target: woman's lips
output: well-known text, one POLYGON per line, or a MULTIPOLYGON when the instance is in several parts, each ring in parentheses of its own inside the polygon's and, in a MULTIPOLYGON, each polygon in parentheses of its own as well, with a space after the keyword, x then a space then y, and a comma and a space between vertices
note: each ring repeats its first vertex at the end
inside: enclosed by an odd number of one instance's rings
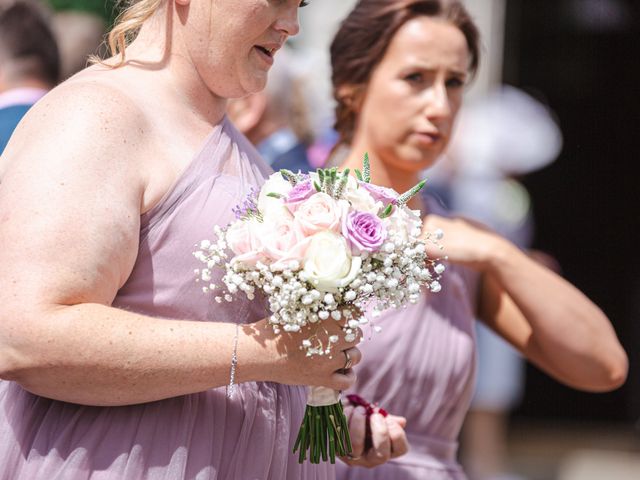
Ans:
POLYGON ((436 144, 441 140, 441 135, 437 133, 433 132, 414 132, 412 135, 419 143, 424 145, 431 146, 436 144))
POLYGON ((275 50, 270 50, 264 47, 256 45, 254 47, 258 54, 268 65, 272 65, 274 61, 273 56, 273 54, 275 50))

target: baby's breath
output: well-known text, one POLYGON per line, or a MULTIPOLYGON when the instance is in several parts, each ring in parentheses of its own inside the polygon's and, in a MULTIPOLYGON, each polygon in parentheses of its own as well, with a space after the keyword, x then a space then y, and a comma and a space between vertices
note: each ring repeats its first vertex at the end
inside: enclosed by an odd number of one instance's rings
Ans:
MULTIPOLYGON (((321 292, 308 277, 299 262, 291 262, 286 269, 274 271, 271 266, 261 262, 250 268, 231 259, 227 247, 226 229, 215 227, 216 241, 203 240, 192 254, 205 266, 195 271, 205 293, 212 293, 216 302, 231 302, 240 294, 253 301, 258 290, 265 293, 271 313, 269 321, 275 333, 286 332, 314 332, 302 337, 300 348, 306 350, 307 355, 331 355, 331 345, 337 341, 335 336, 321 335, 324 331, 323 322, 342 322, 344 337, 347 341, 355 341, 358 328, 370 322, 366 317, 354 318, 354 312, 364 312, 370 309, 373 320, 385 310, 392 308, 403 308, 408 304, 418 302, 423 287, 435 293, 441 289, 440 278, 445 269, 443 264, 427 256, 419 227, 407 235, 389 228, 386 240, 378 252, 361 254, 363 267, 350 283, 334 292, 321 292), (213 269, 221 269, 223 274, 219 284, 212 283, 212 273, 213 269)), ((437 244, 442 237, 441 231, 427 236, 427 241, 437 244)), ((378 327, 374 325, 374 331, 378 331, 378 327)), ((408 208, 402 205, 398 208, 408 208)))

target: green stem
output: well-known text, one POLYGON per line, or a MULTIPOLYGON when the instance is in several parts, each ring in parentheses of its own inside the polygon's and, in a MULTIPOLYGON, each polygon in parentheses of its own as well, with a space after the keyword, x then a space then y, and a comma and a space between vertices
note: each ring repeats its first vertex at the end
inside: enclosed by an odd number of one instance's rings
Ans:
POLYGON ((351 445, 347 422, 341 403, 328 406, 318 407, 307 406, 300 430, 294 444, 293 453, 299 450, 298 455, 299 464, 306 460, 308 450, 310 462, 316 464, 328 460, 333 464, 337 456, 344 456, 351 452, 351 445))

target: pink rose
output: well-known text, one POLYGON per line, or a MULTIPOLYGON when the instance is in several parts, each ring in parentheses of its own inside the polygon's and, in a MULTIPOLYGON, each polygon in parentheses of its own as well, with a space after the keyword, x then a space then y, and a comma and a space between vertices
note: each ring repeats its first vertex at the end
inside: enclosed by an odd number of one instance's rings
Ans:
POLYGON ((249 266, 254 266, 259 261, 264 261, 265 257, 262 253, 263 248, 260 239, 260 225, 257 221, 249 220, 238 220, 231 224, 226 233, 226 238, 228 246, 236 256, 232 260, 249 266))
POLYGON ((259 231, 260 226, 258 222, 251 220, 237 220, 231 224, 226 233, 227 244, 234 254, 238 255, 247 253, 253 251, 259 250, 261 246, 259 231))
POLYGON ((261 241, 264 249, 264 253, 273 263, 271 264, 273 268, 280 270, 288 267, 291 261, 296 261, 301 263, 305 256, 309 241, 296 226, 290 217, 283 216, 271 218, 267 223, 263 224, 261 241))
POLYGON ((343 200, 336 201, 328 195, 320 192, 313 195, 299 205, 294 214, 294 219, 296 224, 302 233, 306 236, 311 236, 321 231, 328 230, 336 232, 340 232, 341 228, 342 218, 349 205, 343 200))

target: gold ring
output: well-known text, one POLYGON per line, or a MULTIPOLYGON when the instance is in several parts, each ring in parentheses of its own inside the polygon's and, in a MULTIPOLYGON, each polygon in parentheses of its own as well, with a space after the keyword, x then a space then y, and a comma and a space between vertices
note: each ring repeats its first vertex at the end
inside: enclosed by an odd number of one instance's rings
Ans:
POLYGON ((351 368, 353 364, 352 360, 348 352, 348 350, 343 350, 344 355, 345 353, 346 360, 343 370, 347 370, 351 368))

